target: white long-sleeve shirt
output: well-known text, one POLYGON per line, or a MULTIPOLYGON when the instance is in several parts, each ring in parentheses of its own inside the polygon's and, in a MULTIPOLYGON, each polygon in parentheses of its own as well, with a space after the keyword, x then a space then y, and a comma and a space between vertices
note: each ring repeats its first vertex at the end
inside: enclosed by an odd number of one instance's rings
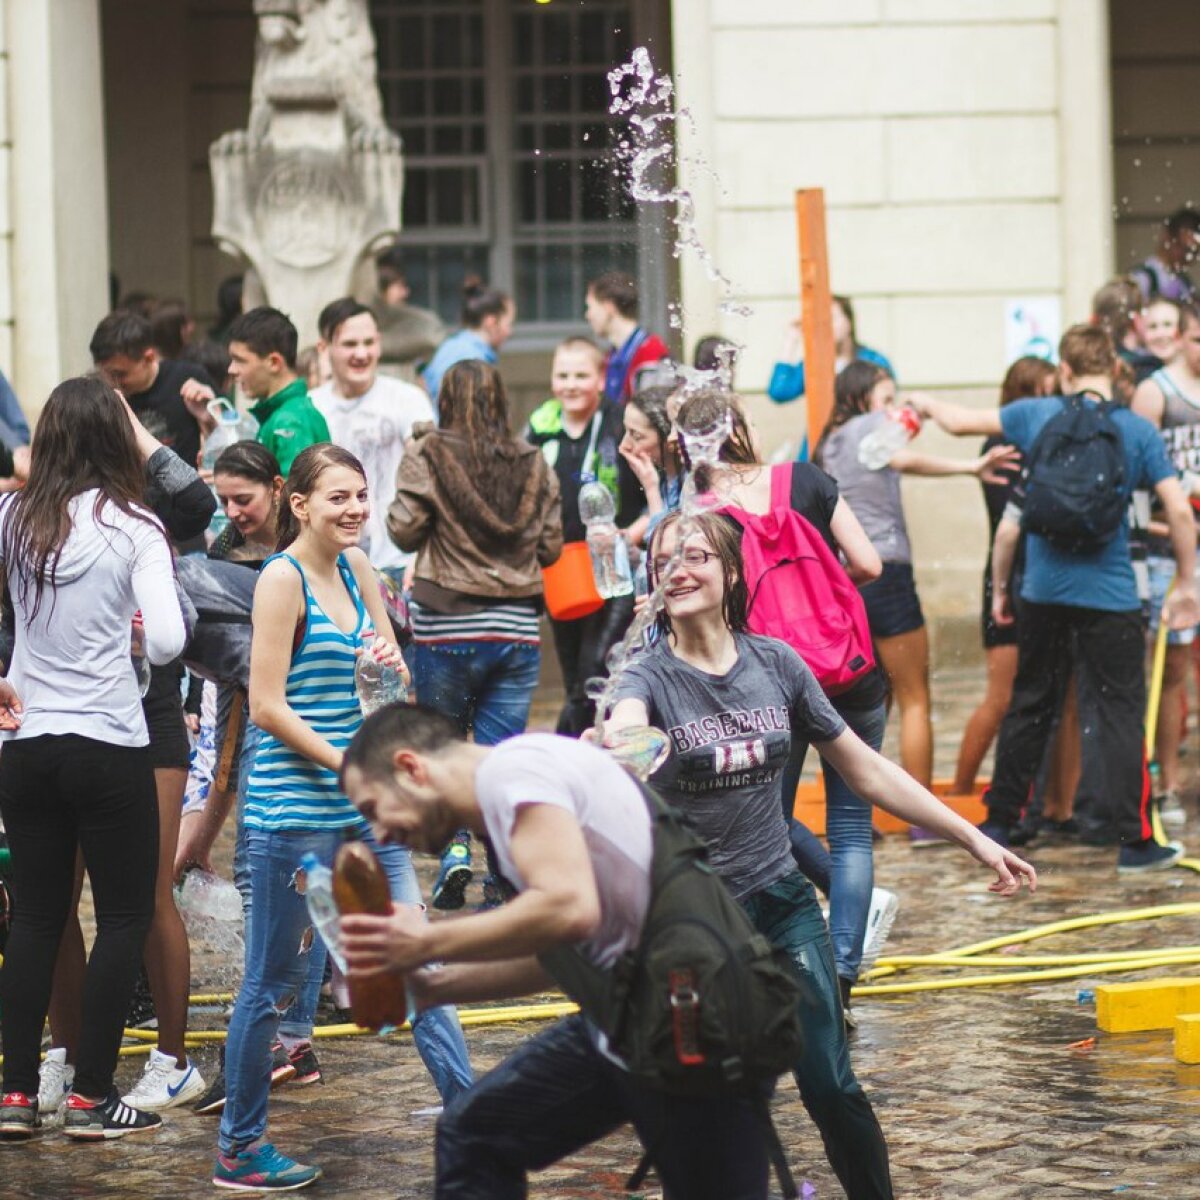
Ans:
MULTIPOLYGON (((146 657, 156 666, 170 662, 182 652, 186 633, 174 582, 171 553, 160 524, 148 510, 138 510, 144 519, 130 518, 106 500, 97 519, 95 507, 99 492, 93 488, 73 498, 69 505, 72 527, 54 572, 54 586, 47 585, 36 617, 29 616, 36 597, 32 584, 22 596, 22 563, 5 563, 16 617, 16 644, 8 676, 24 707, 21 729, 3 735, 12 740, 51 734, 75 734, 107 743, 128 746, 145 746, 149 740, 131 657, 131 622, 138 609, 143 615, 146 657)), ((11 507, 7 503, 0 506, 0 534, 11 507)))

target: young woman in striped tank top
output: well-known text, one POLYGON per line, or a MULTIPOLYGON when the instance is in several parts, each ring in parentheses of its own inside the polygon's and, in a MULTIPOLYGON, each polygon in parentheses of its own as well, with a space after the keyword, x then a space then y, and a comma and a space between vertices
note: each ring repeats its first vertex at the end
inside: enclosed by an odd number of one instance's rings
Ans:
MULTIPOLYGON (((347 452, 326 442, 303 451, 294 462, 285 484, 280 516, 280 552, 265 564, 255 593, 250 678, 250 718, 263 731, 249 783, 244 814, 252 894, 245 976, 230 1025, 226 1054, 226 1098, 213 1183, 237 1189, 302 1187, 320 1177, 320 1169, 295 1163, 264 1142, 271 1074, 270 1049, 281 1014, 304 989, 312 955, 326 953, 319 938, 313 936, 297 869, 302 855, 311 851, 327 864, 349 830, 372 846, 388 874, 396 901, 421 904, 409 852, 400 846, 379 846, 336 782, 343 752, 362 721, 354 686, 354 665, 365 635, 376 634, 372 651, 380 660, 404 668, 369 561, 357 544, 369 512, 367 484, 361 463, 347 452)), ((422 1015, 414 1025, 415 1042, 444 1099, 448 1101, 472 1083, 465 1047, 454 1009, 441 1008, 422 1015)))

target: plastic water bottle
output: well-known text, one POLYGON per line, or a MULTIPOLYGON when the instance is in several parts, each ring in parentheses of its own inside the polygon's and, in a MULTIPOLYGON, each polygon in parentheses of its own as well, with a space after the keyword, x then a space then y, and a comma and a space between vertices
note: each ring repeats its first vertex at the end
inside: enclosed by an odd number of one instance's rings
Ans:
POLYGON ((579 494, 579 511, 586 528, 586 536, 597 590, 604 599, 632 594, 634 587, 627 546, 624 536, 615 525, 616 511, 612 494, 604 485, 592 477, 586 477, 579 494))
POLYGON ((310 852, 303 855, 300 865, 305 873, 305 898, 309 916, 325 944, 331 957, 344 974, 347 970, 341 944, 339 910, 334 898, 333 875, 329 868, 320 863, 315 854, 310 852))
POLYGON ((393 703, 403 702, 407 696, 407 686, 404 676, 398 668, 378 661, 373 654, 374 632, 363 635, 363 647, 355 666, 355 688, 363 716, 368 717, 381 708, 393 703))
POLYGON ((875 471, 886 467, 896 453, 905 447, 920 430, 922 422, 916 410, 907 405, 885 410, 885 420, 863 438, 859 446, 858 457, 859 463, 869 470, 875 471))
POLYGON ((217 421, 216 427, 209 433, 205 441, 201 457, 201 468, 206 471, 214 470, 216 462, 226 448, 242 439, 243 417, 228 401, 218 398, 209 403, 208 408, 217 421))

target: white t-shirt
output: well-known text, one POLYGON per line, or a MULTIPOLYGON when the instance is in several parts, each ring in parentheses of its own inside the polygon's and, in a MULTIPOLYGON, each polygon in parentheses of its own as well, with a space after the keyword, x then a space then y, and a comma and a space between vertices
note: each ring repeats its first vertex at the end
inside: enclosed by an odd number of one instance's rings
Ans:
MULTIPOLYGON (((72 527, 55 570, 55 587, 46 586, 36 617, 29 617, 36 599, 32 584, 23 598, 19 564, 9 565, 10 589, 16 616, 16 644, 8 677, 25 707, 21 729, 3 735, 9 739, 72 733, 115 745, 145 746, 149 738, 131 657, 131 622, 136 611, 143 613, 146 658, 155 666, 172 662, 184 649, 185 628, 175 587, 170 547, 158 521, 144 509, 145 521, 129 517, 107 502, 97 522, 93 509, 98 494, 94 488, 75 497, 69 503, 72 527)), ((0 531, 8 515, 9 505, 0 505, 0 531)))
POLYGON ((395 495, 396 477, 406 442, 415 423, 435 420, 429 397, 421 387, 380 374, 371 388, 361 396, 348 400, 335 393, 335 382, 326 383, 311 393, 311 399, 328 424, 332 442, 356 455, 366 469, 371 510, 361 543, 373 566, 382 570, 402 570, 413 557, 399 549, 388 536, 386 525, 387 509, 395 495))
POLYGON ((594 936, 580 948, 598 966, 607 967, 639 940, 649 902, 652 843, 650 816, 638 786, 611 756, 584 742, 549 734, 528 734, 511 738, 493 748, 476 772, 476 796, 501 870, 520 892, 525 885, 510 856, 511 837, 519 808, 529 804, 550 804, 570 812, 578 821, 588 848, 600 898, 601 922, 594 936))

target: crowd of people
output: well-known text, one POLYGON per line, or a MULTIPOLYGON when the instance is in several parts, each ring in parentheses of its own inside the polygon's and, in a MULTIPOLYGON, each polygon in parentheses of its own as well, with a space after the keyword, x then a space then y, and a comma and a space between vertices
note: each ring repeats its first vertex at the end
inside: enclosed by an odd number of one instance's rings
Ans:
MULTIPOLYGON (((526 1173, 631 1120, 671 1196, 763 1197, 768 1155, 755 1114, 717 1099, 662 1106, 580 1016, 535 1038, 478 1081, 454 1004, 530 992, 557 978, 547 953, 568 944, 605 970, 637 946, 652 902, 654 822, 637 787, 602 748, 645 726, 661 727, 672 750, 648 781, 684 818, 756 933, 784 951, 803 990, 804 1049, 793 1075, 840 1182, 853 1200, 892 1196, 886 1138, 850 1063, 851 988, 877 955, 899 901, 873 880, 872 805, 972 854, 1006 896, 1037 876, 1011 849, 1048 834, 1116 847, 1125 874, 1173 866, 1183 847, 1155 839, 1151 815, 1177 820, 1187 669, 1199 614, 1191 489, 1200 490, 1200 320, 1186 273, 1200 223, 1180 216, 1144 268, 1099 290, 1091 320, 1064 334, 1057 364, 1026 358, 1011 365, 995 412, 900 392, 890 360, 858 342, 850 298, 834 298, 837 389, 822 437, 795 462, 770 465, 732 381, 731 346, 706 338, 698 374, 671 367, 665 342, 640 325, 636 281, 616 271, 593 279, 582 302, 591 337, 569 336, 554 349, 546 398, 517 434, 499 357, 518 317, 512 296, 469 278, 457 332, 412 304, 397 255, 384 255, 374 303, 346 296, 326 304, 308 347, 284 312, 242 305, 234 280, 222 286, 220 320, 203 339, 179 302, 127 295, 95 329, 92 373, 56 387, 31 433, 10 388, 0 386, 0 554, 6 582, 0 804, 16 906, 0 976, 3 1065, 0 1137, 22 1140, 53 1119, 75 1140, 105 1140, 160 1127, 163 1111, 185 1103, 220 1117, 212 1182, 235 1191, 299 1189, 321 1174, 266 1141, 270 1088, 323 1078, 311 1037, 323 986, 344 984, 306 910, 304 856, 329 864, 344 838, 361 839, 381 862, 396 910, 344 919, 341 946, 350 974, 400 970, 409 980, 415 1045, 445 1106, 437 1134, 438 1196, 524 1196, 526 1173), (998 734, 986 821, 976 829, 934 797, 928 635, 901 500, 900 475, 979 477, 991 525, 982 614, 988 688, 964 735, 954 786, 968 792, 998 734), (605 489, 639 581, 662 605, 600 714, 594 687, 644 601, 632 581, 583 613, 548 618, 565 692, 555 736, 526 733, 541 665, 545 569, 588 537, 579 496, 594 483, 605 489), (206 1081, 185 1051, 191 966, 172 886, 192 868, 206 869, 228 820, 246 928, 244 971, 217 1074, 206 1081), (1118 448, 1111 484, 1122 518, 1093 544, 1068 546, 1039 524, 1046 437, 1067 416, 1118 448), (779 578, 762 587, 773 537, 805 544, 840 604, 853 652, 833 671, 813 644, 832 614, 786 619, 803 570, 776 549, 779 578), (988 437, 975 458, 941 458, 902 446, 875 463, 865 452, 903 407, 953 434, 988 437), (1170 627, 1155 789, 1141 751, 1148 614, 1170 627), (142 1076, 124 1093, 114 1083, 118 1053, 142 972, 158 1034, 142 1076), (810 743, 821 756, 828 813, 827 846, 794 818, 791 804, 810 743), (361 655, 402 674, 412 699, 363 720, 354 678, 361 655), (411 851, 440 856, 430 905, 457 912, 482 871, 479 911, 428 922, 411 851), (88 956, 76 913, 86 873, 96 909, 96 938, 88 956), (900 717, 899 766, 879 753, 892 704, 900 717), (690 430, 723 428, 721 445, 700 461, 690 430), (700 512, 683 499, 698 490, 711 498, 700 512), (220 440, 231 412, 240 436, 220 440)), ((806 391, 793 338, 767 389, 782 404, 806 391)))

